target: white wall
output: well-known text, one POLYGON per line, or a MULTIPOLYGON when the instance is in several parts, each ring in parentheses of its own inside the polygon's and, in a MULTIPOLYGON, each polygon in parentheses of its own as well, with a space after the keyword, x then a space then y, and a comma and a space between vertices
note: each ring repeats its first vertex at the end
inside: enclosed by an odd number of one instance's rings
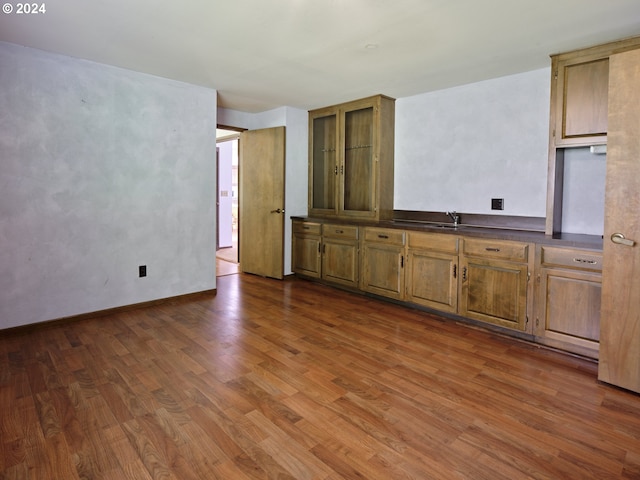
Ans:
POLYGON ((215 157, 216 91, 4 43, 0 45, 0 329, 215 288, 215 157), (148 277, 138 279, 138 265, 147 265, 148 277))
POLYGON ((290 216, 307 215, 308 187, 308 111, 287 107, 281 107, 269 111, 255 114, 245 113, 223 108, 218 108, 218 122, 222 125, 239 128, 254 129, 269 128, 279 126, 285 126, 286 131, 285 188, 285 228, 284 239, 285 243, 284 262, 284 271, 285 275, 291 274, 291 252, 292 226, 290 216))
POLYGON ((548 144, 550 69, 543 69, 399 99, 396 104, 395 161, 395 210, 443 211, 452 210, 469 213, 518 215, 544 217, 546 213, 546 182, 548 159, 548 144), (505 198, 505 211, 491 211, 491 198, 505 198))

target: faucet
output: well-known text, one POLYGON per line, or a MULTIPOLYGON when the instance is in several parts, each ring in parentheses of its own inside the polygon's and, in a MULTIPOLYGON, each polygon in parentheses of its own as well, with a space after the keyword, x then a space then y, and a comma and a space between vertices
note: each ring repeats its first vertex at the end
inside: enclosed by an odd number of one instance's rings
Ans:
POLYGON ((457 227, 459 223, 460 219, 460 215, 455 212, 456 211, 451 212, 447 211, 446 214, 452 219, 454 227, 457 227))

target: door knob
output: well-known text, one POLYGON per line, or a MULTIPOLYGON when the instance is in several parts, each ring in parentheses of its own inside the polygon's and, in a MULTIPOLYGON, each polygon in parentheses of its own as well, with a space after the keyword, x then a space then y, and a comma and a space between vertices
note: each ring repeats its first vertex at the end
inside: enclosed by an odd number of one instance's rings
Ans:
POLYGON ((611 241, 614 243, 627 246, 631 246, 631 247, 635 245, 635 241, 634 240, 626 239, 625 236, 621 233, 613 233, 611 236, 611 241))
POLYGON ((285 213, 285 210, 283 209, 278 208, 279 209, 271 210, 270 214, 271 213, 285 213))

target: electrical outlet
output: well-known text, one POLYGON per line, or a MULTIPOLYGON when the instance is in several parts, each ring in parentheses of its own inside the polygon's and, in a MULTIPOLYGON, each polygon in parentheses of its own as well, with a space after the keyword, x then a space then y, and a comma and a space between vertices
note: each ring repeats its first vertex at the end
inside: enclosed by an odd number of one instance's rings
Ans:
POLYGON ((146 277, 147 275, 147 269, 146 265, 140 265, 139 268, 139 277, 146 277))
POLYGON ((504 210, 504 199, 500 198, 492 198, 491 203, 491 209, 494 210, 504 210))

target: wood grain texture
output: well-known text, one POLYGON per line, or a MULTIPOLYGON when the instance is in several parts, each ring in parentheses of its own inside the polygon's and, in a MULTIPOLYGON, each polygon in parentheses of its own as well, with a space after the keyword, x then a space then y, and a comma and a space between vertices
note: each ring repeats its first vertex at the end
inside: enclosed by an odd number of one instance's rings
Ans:
POLYGON ((596 363, 541 348, 414 310, 293 278, 280 281, 244 274, 218 277, 217 293, 100 317, 0 333, 0 479, 325 479, 565 479, 640 478, 640 396, 597 382, 596 363))

